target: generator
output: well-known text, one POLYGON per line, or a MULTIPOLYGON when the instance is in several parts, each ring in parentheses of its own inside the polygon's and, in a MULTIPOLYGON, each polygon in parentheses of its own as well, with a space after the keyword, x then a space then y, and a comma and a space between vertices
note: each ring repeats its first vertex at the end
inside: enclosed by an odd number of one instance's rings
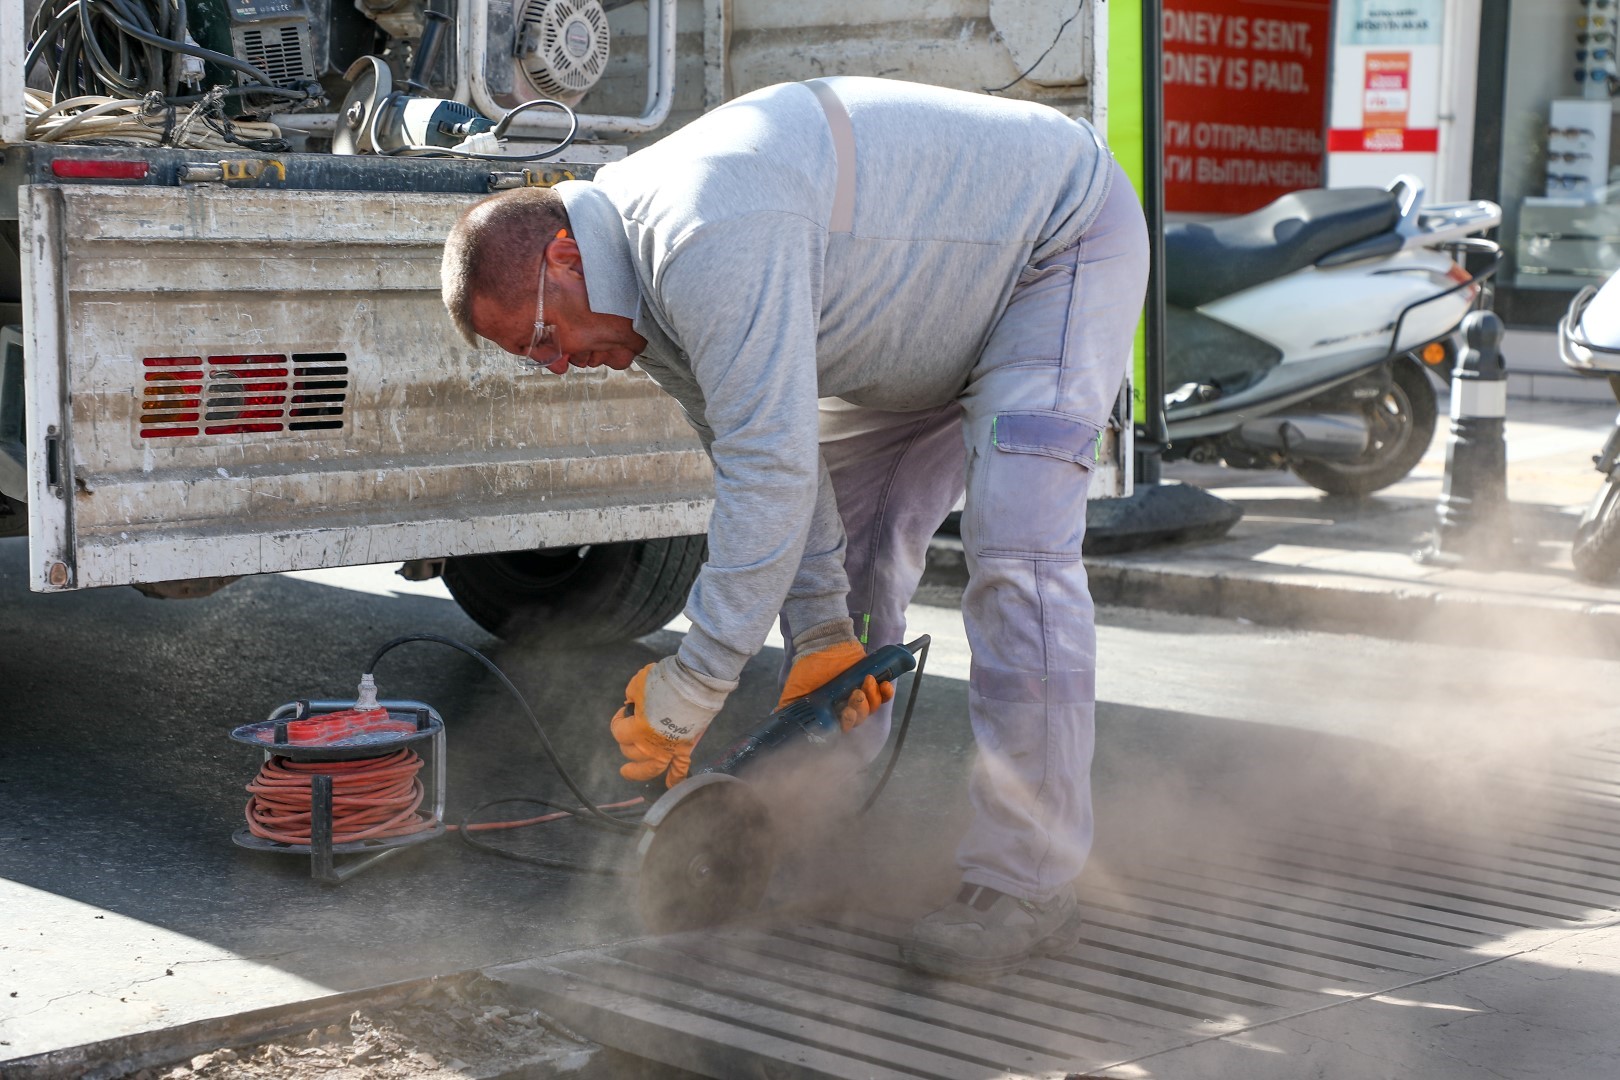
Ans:
MULTIPOLYGON (((108 131, 110 120, 94 124, 96 135, 134 133, 135 122, 151 126, 159 109, 171 110, 158 144, 173 146, 174 110, 215 94, 213 128, 230 142, 218 118, 267 122, 291 133, 291 149, 345 153, 419 153, 448 148, 497 126, 521 155, 524 141, 555 140, 576 128, 570 109, 602 81, 614 51, 609 12, 630 0, 250 0, 193 0, 183 7, 158 0, 45 0, 30 24, 27 64, 34 95, 29 110, 49 120, 58 104, 82 97, 124 102, 128 131, 108 131), (87 44, 78 25, 87 7, 102 31, 87 44), (140 57, 141 63, 107 64, 109 54, 140 57), (550 112, 527 108, 541 101, 565 107, 550 112)), ((584 116, 582 135, 612 139, 649 131, 667 116, 673 92, 674 0, 649 0, 647 29, 648 93, 642 116, 584 116)), ((476 144, 478 154, 493 149, 486 140, 476 144)))

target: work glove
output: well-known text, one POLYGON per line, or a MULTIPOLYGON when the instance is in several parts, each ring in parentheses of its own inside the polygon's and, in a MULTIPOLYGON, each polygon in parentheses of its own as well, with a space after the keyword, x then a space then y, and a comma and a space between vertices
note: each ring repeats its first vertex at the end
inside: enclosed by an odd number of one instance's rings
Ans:
POLYGON ((619 769, 623 778, 643 783, 664 774, 666 787, 673 787, 688 775, 692 750, 736 684, 696 673, 673 655, 639 670, 626 685, 624 706, 611 718, 611 732, 628 762, 619 769))
MULTIPOLYGON (((865 658, 867 649, 854 637, 852 620, 845 618, 821 624, 793 637, 795 658, 778 703, 779 708, 820 688, 865 658)), ((892 682, 879 682, 870 674, 843 706, 840 716, 841 730, 847 732, 860 725, 871 713, 895 696, 895 688, 892 682)))

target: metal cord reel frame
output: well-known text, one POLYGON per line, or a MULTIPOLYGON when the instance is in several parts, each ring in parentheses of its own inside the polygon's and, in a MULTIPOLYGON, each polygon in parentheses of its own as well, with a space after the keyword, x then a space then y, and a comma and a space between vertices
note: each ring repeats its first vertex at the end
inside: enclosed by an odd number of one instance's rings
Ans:
POLYGON ((311 835, 309 844, 286 844, 256 836, 245 827, 232 834, 235 845, 253 851, 310 856, 312 879, 329 884, 338 884, 405 848, 432 840, 446 832, 444 817, 446 793, 445 724, 435 709, 419 701, 391 700, 378 703, 391 715, 415 720, 416 732, 386 742, 344 746, 301 745, 287 741, 286 728, 289 721, 352 709, 353 701, 301 700, 280 705, 261 723, 244 725, 230 732, 232 740, 262 751, 266 760, 277 755, 296 761, 344 761, 378 756, 379 751, 421 744, 430 754, 432 808, 429 828, 405 835, 333 844, 334 811, 332 777, 318 774, 311 776, 311 835), (336 865, 335 856, 365 855, 342 866, 336 865), (266 729, 275 732, 269 742, 255 736, 266 729))

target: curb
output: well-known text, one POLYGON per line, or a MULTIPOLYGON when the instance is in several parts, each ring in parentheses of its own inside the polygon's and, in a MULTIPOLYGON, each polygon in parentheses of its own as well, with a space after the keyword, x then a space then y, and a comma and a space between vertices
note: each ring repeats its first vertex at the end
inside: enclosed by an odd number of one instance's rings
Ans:
MULTIPOLYGON (((1151 560, 1140 555, 1086 557, 1085 563, 1095 604, 1240 620, 1273 627, 1610 658, 1620 652, 1620 604, 1521 595, 1310 571, 1282 571, 1236 560, 1203 559, 1196 548, 1168 547, 1151 560)), ((922 585, 959 592, 968 579, 960 540, 937 536, 930 544, 922 585)))

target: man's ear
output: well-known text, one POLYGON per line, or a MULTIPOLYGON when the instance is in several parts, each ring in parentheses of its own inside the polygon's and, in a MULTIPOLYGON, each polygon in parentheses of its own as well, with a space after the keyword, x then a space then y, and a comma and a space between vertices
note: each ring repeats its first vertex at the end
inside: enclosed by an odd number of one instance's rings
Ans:
POLYGON ((576 241, 570 236, 562 236, 551 241, 546 253, 548 275, 566 274, 583 280, 584 275, 582 258, 576 241))

